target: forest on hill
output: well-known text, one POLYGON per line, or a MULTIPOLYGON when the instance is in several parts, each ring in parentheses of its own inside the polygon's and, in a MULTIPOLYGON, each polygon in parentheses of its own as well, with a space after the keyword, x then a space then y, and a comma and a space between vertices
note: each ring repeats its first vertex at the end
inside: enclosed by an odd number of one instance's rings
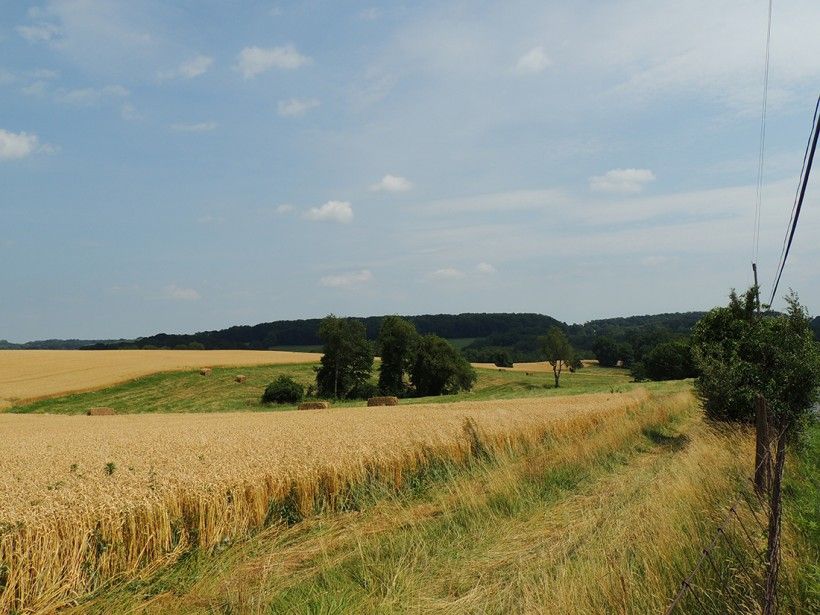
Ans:
MULTIPOLYGON (((467 358, 473 361, 491 361, 501 351, 514 361, 539 360, 538 337, 545 334, 552 326, 557 326, 566 332, 572 344, 582 356, 593 356, 594 341, 600 337, 609 337, 618 342, 627 343, 636 348, 686 336, 703 312, 685 312, 601 319, 570 325, 546 315, 531 313, 472 313, 405 316, 421 334, 432 333, 451 340, 459 340, 459 345, 467 358)), ((318 347, 321 343, 318 337, 319 319, 304 319, 235 326, 224 329, 187 334, 170 334, 162 333, 133 340, 89 345, 90 349, 133 348, 210 349, 260 349, 298 347, 318 347)), ((377 337, 382 315, 357 319, 364 324, 369 340, 377 337)))

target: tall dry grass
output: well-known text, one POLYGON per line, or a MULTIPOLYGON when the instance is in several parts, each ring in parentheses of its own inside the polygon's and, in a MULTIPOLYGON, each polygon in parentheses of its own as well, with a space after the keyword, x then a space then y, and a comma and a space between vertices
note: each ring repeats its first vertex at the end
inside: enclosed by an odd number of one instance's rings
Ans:
POLYGON ((84 417, 0 415, 0 486, 2 490, 0 552, 6 578, 0 596, 0 610, 43 611, 67 604, 109 582, 169 564, 193 545, 210 549, 230 542, 288 514, 306 515, 319 507, 337 507, 357 484, 378 481, 400 486, 407 476, 438 458, 462 462, 472 456, 533 446, 547 437, 557 439, 585 434, 605 424, 614 426, 649 400, 647 391, 637 390, 629 393, 558 398, 420 405, 407 408, 359 408, 268 414, 175 415, 84 417))

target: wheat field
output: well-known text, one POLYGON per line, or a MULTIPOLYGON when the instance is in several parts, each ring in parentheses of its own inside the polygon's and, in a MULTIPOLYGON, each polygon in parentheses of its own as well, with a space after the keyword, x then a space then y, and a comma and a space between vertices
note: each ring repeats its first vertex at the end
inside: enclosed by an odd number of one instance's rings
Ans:
POLYGON ((157 372, 190 369, 203 367, 306 363, 318 361, 321 355, 316 353, 275 351, 219 350, 118 350, 95 351, 67 350, 0 350, 0 409, 15 402, 37 399, 73 392, 92 390, 157 372))
POLYGON ((107 582, 163 566, 194 545, 212 549, 279 519, 283 505, 307 514, 320 505, 333 507, 352 486, 372 479, 400 484, 404 476, 433 459, 464 460, 480 449, 503 450, 526 445, 547 436, 582 435, 605 423, 615 425, 650 400, 650 393, 639 389, 625 393, 442 404, 421 404, 410 407, 352 408, 267 414, 246 413, 107 416, 100 417, 70 416, 0 415, 0 560, 4 561, 6 578, 0 601, 0 610, 43 611, 69 603, 107 582))

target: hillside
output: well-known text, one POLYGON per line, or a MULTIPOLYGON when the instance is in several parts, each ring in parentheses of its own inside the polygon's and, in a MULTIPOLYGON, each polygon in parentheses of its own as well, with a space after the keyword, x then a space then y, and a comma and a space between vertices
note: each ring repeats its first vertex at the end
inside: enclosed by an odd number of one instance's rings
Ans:
MULTIPOLYGON (((471 313, 404 316, 423 334, 433 333, 448 339, 470 340, 464 346, 465 350, 475 351, 500 348, 513 352, 518 360, 523 360, 537 348, 537 336, 542 335, 552 326, 558 326, 566 330, 574 346, 580 350, 590 352, 596 336, 609 335, 618 338, 626 337, 635 332, 656 331, 660 330, 669 335, 685 335, 702 315, 702 311, 593 320, 583 324, 569 325, 547 315, 531 313, 471 313)), ((224 329, 186 334, 171 334, 161 333, 128 341, 89 345, 94 349, 121 348, 146 348, 263 349, 294 346, 316 346, 320 344, 317 334, 320 319, 304 319, 235 326, 224 329)), ((370 340, 377 337, 382 316, 359 318, 364 323, 370 340)))

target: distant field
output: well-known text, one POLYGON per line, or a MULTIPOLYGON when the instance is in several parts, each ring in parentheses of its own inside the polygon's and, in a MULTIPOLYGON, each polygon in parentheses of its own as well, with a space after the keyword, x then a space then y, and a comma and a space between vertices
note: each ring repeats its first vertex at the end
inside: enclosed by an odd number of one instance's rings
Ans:
POLYGON ((278 364, 299 363, 318 361, 320 354, 273 351, 251 351, 125 350, 95 351, 63 350, 0 350, 0 409, 16 402, 47 397, 71 392, 95 389, 149 374, 163 371, 193 369, 205 366, 278 364))
MULTIPOLYGON (((261 406, 260 399, 266 385, 282 374, 289 375, 307 387, 315 382, 314 363, 301 363, 242 367, 214 368, 210 376, 201 376, 195 371, 166 372, 143 377, 99 390, 49 398, 29 403, 18 403, 9 412, 31 413, 82 414, 92 407, 112 407, 117 413, 220 412, 251 410, 261 411, 291 409, 295 406, 261 406), (233 378, 240 373, 248 378, 240 385, 233 378)), ((552 372, 510 370, 494 368, 478 368, 478 380, 473 391, 453 396, 407 399, 402 400, 403 404, 430 403, 535 397, 629 390, 639 385, 630 382, 628 371, 615 368, 600 368, 596 366, 563 375, 560 389, 553 389, 552 372)), ((644 385, 649 388, 687 386, 681 383, 667 384, 649 383, 644 385)), ((345 401, 333 405, 364 405, 364 401, 345 401)), ((376 381, 377 369, 372 380, 376 381)))

